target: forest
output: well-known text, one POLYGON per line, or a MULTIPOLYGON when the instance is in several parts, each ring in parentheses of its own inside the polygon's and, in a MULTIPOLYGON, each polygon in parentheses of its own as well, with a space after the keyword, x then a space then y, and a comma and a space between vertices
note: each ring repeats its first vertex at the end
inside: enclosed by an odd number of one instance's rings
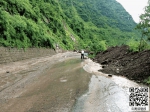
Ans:
POLYGON ((138 48, 141 35, 138 30, 135 29, 137 25, 134 21, 129 13, 115 0, 1 0, 0 3, 0 46, 11 47, 23 48, 36 47, 43 47, 55 49, 57 44, 62 49, 71 50, 78 49, 78 50, 82 49, 86 49, 95 52, 95 53, 101 51, 106 50, 109 46, 124 45, 129 45, 135 52, 138 48))

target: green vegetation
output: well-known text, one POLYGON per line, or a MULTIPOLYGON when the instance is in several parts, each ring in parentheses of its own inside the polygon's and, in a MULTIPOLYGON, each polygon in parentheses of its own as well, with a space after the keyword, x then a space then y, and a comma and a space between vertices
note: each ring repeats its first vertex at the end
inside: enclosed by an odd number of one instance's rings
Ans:
POLYGON ((0 0, 0 46, 25 48, 30 47, 42 47, 55 48, 56 44, 63 49, 67 49, 71 50, 76 49, 87 49, 96 52, 105 50, 107 47, 112 46, 125 44, 129 44, 130 39, 133 41, 139 41, 139 33, 134 29, 136 25, 132 18, 124 9, 119 3, 114 0, 0 0))
POLYGON ((150 77, 149 77, 143 81, 145 83, 149 85, 150 85, 150 77))
POLYGON ((136 28, 140 31, 142 35, 140 40, 139 51, 147 49, 150 49, 150 43, 149 45, 150 37, 150 23, 149 25, 150 21, 150 0, 148 2, 148 4, 145 8, 145 13, 143 14, 141 14, 140 19, 140 21, 136 28))
MULTIPOLYGON (((141 33, 142 34, 139 47, 139 51, 147 49, 150 49, 150 43, 149 45, 150 41, 150 23, 149 25, 150 21, 150 0, 148 0, 148 4, 145 8, 145 13, 143 14, 141 14, 140 18, 140 22, 137 26, 137 30, 138 28, 141 33)), ((144 84, 145 83, 149 85, 150 85, 150 77, 148 77, 148 78, 144 80, 144 84)))

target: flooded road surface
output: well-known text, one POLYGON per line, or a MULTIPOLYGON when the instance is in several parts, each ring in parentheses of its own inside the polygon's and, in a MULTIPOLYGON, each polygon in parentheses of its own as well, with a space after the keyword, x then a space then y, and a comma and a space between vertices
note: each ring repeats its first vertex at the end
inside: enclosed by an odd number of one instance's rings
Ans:
POLYGON ((85 94, 78 98, 78 99, 72 110, 72 112, 129 112, 129 88, 132 87, 137 87, 142 86, 138 84, 123 77, 115 76, 109 77, 108 74, 105 74, 97 71, 102 68, 101 67, 99 64, 95 63, 88 59, 89 60, 85 60, 83 68, 88 72, 92 74, 92 76, 90 82, 88 91, 85 94))
POLYGON ((16 62, 3 65, 0 65, 0 112, 128 112, 128 87, 138 87, 139 85, 135 83, 124 78, 115 76, 111 77, 107 77, 109 75, 98 72, 101 67, 100 65, 95 63, 89 59, 83 60, 80 59, 80 54, 71 52, 64 53, 60 53, 56 55, 39 58, 37 58, 16 62))
POLYGON ((31 59, 13 63, 2 65, 0 65, 0 112, 69 112, 73 106, 78 97, 85 93, 86 90, 88 90, 88 86, 90 81, 91 75, 91 74, 86 72, 83 68, 82 63, 83 62, 80 58, 80 54, 75 53, 71 52, 66 52, 68 53, 61 53, 54 56, 38 58, 31 59))

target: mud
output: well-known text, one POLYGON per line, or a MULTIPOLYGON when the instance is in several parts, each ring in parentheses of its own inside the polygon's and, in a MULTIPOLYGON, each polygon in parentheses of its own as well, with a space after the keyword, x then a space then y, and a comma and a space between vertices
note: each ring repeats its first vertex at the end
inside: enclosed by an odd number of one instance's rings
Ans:
POLYGON ((102 70, 101 71, 105 73, 119 75, 124 76, 130 79, 130 80, 134 80, 138 82, 143 82, 143 80, 148 78, 150 75, 150 50, 143 51, 139 52, 130 52, 129 47, 127 46, 119 46, 121 47, 115 46, 117 47, 112 47, 107 50, 106 51, 97 53, 96 58, 93 60, 95 61, 101 64, 102 64, 104 69, 102 70))
POLYGON ((84 70, 92 74, 91 80, 90 81, 89 88, 85 94, 84 94, 80 97, 78 99, 72 110, 72 112, 129 112, 129 88, 132 87, 146 87, 145 85, 141 85, 135 82, 131 81, 126 78, 125 77, 112 75, 112 77, 107 76, 109 75, 98 71, 100 68, 102 71, 102 66, 97 63, 96 63, 89 59, 85 60, 85 61, 83 66, 84 70))
POLYGON ((70 52, 66 53, 60 53, 56 55, 52 56, 49 57, 49 56, 41 58, 35 58, 27 60, 1 65, 0 76, 0 107, 0 112, 55 112, 69 112, 76 99, 87 90, 89 81, 90 81, 90 74, 84 71, 81 65, 80 55, 76 53, 70 52))
POLYGON ((108 78, 108 75, 98 71, 100 68, 102 71, 102 67, 100 64, 96 63, 89 59, 81 60, 80 58, 80 54, 72 52, 67 52, 65 53, 60 53, 56 55, 52 56, 48 56, 40 58, 36 58, 15 62, 7 64, 0 65, 0 112, 114 112, 125 112, 128 108, 128 100, 129 96, 128 91, 129 87, 139 87, 140 85, 123 77, 113 76, 108 78))

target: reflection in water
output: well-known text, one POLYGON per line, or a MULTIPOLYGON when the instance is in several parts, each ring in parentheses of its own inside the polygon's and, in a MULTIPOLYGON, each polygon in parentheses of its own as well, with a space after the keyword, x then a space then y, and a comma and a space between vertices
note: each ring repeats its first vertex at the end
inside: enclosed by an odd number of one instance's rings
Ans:
POLYGON ((33 96, 37 96, 38 102, 34 103, 33 107, 27 112, 32 112, 35 110, 41 110, 41 111, 45 110, 45 112, 69 112, 77 98, 78 97, 85 93, 85 92, 88 88, 88 86, 90 79, 91 75, 83 70, 82 66, 81 65, 81 60, 79 59, 70 59, 58 63, 54 65, 43 74, 40 81, 35 84, 36 86, 32 88, 32 90, 27 92, 24 96, 25 97, 32 98, 33 96), (40 89, 38 88, 42 85, 43 85, 40 89))
POLYGON ((95 63, 90 60, 85 60, 85 61, 83 64, 82 62, 84 70, 88 72, 93 74, 90 82, 88 92, 80 97, 78 99, 72 110, 74 112, 128 112, 129 110, 129 95, 128 90, 129 92, 129 87, 139 87, 140 85, 123 77, 114 76, 112 77, 108 77, 108 74, 104 74, 97 71, 102 68, 101 67, 101 66, 96 63, 95 63))
POLYGON ((91 79, 91 83, 89 84, 89 88, 88 92, 79 98, 76 103, 73 109, 73 112, 127 112, 128 106, 128 95, 125 91, 112 81, 109 79, 103 76, 97 76, 93 75, 91 79))
MULTIPOLYGON (((14 111, 18 110, 18 112, 126 112, 128 99, 128 94, 126 91, 130 86, 134 87, 134 82, 128 80, 124 78, 114 76, 110 78, 107 74, 102 74, 104 73, 97 72, 101 67, 99 64, 95 63, 88 59, 86 60, 80 60, 80 55, 76 53, 69 53, 67 56, 66 54, 62 55, 62 54, 55 56, 51 59, 47 58, 47 59, 43 58, 45 62, 39 62, 39 64, 31 62, 31 64, 36 64, 28 70, 35 70, 32 72, 27 72, 26 70, 22 72, 18 75, 24 77, 24 80, 15 81, 19 83, 13 84, 5 90, 0 93, 0 103, 1 103, 0 107, 2 112, 7 112, 14 111), (15 91, 9 88, 14 88, 17 90, 15 91), (70 59, 67 57, 73 57, 70 59), (7 101, 6 103, 2 101, 7 101)), ((135 86, 139 86, 136 84, 135 82, 135 86)))

